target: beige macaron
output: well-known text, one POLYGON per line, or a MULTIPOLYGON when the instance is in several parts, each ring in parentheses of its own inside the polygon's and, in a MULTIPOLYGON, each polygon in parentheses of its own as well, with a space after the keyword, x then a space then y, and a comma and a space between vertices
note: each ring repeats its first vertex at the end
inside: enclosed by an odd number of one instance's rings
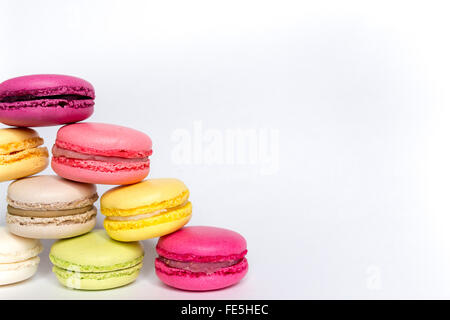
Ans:
POLYGON ((24 178, 13 182, 8 186, 7 199, 8 206, 6 220, 9 231, 17 235, 28 238, 41 239, 59 239, 72 237, 86 233, 93 229, 96 223, 97 208, 93 205, 98 198, 95 185, 71 181, 54 175, 42 175, 24 178))

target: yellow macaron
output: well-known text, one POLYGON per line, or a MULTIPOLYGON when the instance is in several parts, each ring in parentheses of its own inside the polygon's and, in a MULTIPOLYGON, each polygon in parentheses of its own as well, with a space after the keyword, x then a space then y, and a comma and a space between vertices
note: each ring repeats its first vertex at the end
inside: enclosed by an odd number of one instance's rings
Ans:
POLYGON ((35 174, 45 169, 48 164, 48 151, 46 147, 41 146, 44 142, 35 130, 28 128, 5 128, 0 130, 0 181, 12 180, 35 174))
POLYGON ((189 195, 189 190, 183 182, 177 179, 153 179, 140 182, 136 184, 116 187, 103 194, 100 201, 101 212, 105 215, 104 226, 110 237, 119 241, 135 241, 158 237, 171 233, 181 228, 190 220, 192 212, 192 204, 188 201, 189 195))

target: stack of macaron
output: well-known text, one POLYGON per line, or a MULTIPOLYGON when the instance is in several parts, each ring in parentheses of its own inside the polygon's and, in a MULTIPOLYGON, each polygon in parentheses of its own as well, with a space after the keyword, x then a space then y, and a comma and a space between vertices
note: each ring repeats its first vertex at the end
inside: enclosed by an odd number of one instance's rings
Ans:
POLYGON ((152 141, 148 135, 135 129, 112 124, 84 122, 94 111, 95 90, 90 83, 77 77, 58 75, 32 75, 10 79, 0 84, 0 122, 15 127, 0 129, 0 181, 16 180, 9 184, 7 194, 6 228, 0 228, 0 285, 21 281, 31 277, 36 272, 42 247, 38 239, 57 239, 51 247, 49 258, 53 264, 53 271, 61 284, 70 288, 88 290, 110 289, 131 283, 136 279, 143 264, 144 251, 140 241, 160 237, 156 247, 155 272, 161 281, 169 286, 184 290, 201 291, 221 289, 238 283, 248 271, 246 240, 234 231, 213 227, 199 226, 185 227, 193 214, 187 186, 176 178, 146 179, 150 171, 150 157, 153 153, 152 141), (36 175, 48 166, 49 153, 38 133, 29 127, 52 126, 60 125, 52 150, 51 166, 56 175, 36 175), (100 197, 100 210, 105 217, 102 229, 95 229, 97 212, 95 203, 98 198, 96 184, 115 185, 100 197))

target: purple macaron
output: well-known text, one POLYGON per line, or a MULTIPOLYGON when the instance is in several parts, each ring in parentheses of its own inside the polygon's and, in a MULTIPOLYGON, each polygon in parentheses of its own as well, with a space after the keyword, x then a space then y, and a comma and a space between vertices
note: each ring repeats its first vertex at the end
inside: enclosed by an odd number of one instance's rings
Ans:
POLYGON ((93 113, 95 93, 93 86, 88 82, 82 79, 76 77, 64 75, 43 74, 39 75, 30 75, 13 78, 0 83, 0 122, 10 126, 29 127, 48 126, 59 125, 81 121, 86 119, 93 113))

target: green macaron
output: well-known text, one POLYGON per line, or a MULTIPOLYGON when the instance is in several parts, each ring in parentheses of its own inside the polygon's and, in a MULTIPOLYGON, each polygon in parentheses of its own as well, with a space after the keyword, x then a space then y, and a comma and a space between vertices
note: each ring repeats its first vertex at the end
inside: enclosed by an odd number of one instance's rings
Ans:
POLYGON ((133 282, 137 277, 141 268, 144 255, 143 248, 139 242, 119 242, 110 238, 105 231, 98 229, 86 234, 72 238, 56 241, 51 248, 49 258, 54 265, 53 270, 61 284, 70 288, 85 290, 98 290, 109 289, 122 286, 133 282))

